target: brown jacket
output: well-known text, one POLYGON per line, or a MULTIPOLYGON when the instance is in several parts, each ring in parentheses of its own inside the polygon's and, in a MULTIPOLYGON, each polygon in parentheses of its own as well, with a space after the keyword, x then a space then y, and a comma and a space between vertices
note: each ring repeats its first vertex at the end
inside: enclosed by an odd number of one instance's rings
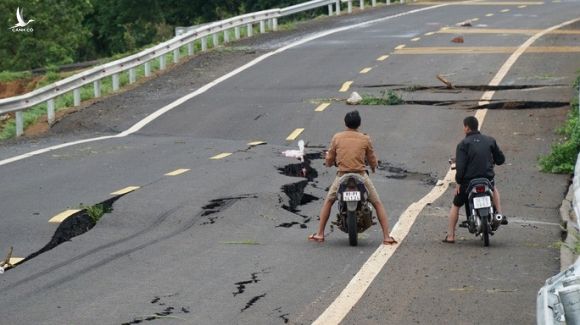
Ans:
POLYGON ((370 137, 356 130, 349 129, 338 133, 333 136, 329 150, 326 156, 326 166, 332 166, 336 164, 339 172, 363 172, 366 170, 365 163, 365 157, 368 162, 373 172, 378 165, 377 156, 376 158, 370 137))

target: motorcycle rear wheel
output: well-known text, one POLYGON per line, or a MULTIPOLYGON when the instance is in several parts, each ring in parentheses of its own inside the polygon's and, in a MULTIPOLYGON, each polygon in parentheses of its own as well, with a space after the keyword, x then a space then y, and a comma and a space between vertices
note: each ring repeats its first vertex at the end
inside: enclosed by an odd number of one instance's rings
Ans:
POLYGON ((490 244, 490 227, 489 222, 485 217, 482 221, 482 236, 485 248, 486 246, 487 248, 490 244))
POLYGON ((354 211, 347 211, 347 225, 349 238, 349 242, 350 246, 357 246, 358 242, 358 238, 357 223, 356 215, 354 211))

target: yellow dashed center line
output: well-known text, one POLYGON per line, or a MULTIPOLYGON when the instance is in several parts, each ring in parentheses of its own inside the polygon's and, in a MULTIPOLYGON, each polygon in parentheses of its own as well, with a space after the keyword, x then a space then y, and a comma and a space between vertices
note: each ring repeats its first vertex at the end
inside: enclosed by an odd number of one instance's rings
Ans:
POLYGON ((263 145, 261 144, 265 144, 268 142, 262 141, 254 141, 247 144, 248 145, 253 147, 254 146, 263 145))
POLYGON ((130 186, 119 190, 112 193, 110 194, 113 195, 123 195, 134 191, 140 188, 139 186, 130 186))
POLYGON ((495 15, 493 13, 489 13, 484 16, 489 17, 491 17, 495 15))
POLYGON ((24 260, 24 258, 18 257, 11 257, 8 262, 11 265, 15 265, 19 263, 24 260))
POLYGON ((506 13, 510 11, 510 9, 505 9, 501 10, 502 13, 506 13))
POLYGON ((233 154, 231 153, 221 153, 219 154, 214 156, 209 159, 213 160, 217 160, 225 158, 233 154))
POLYGON ((81 211, 82 210, 76 209, 71 209, 62 212, 56 215, 47 222, 52 223, 60 223, 72 215, 81 211))
POLYGON ((380 57, 376 60, 379 61, 384 61, 390 56, 388 55, 384 55, 380 57))
POLYGON ((472 22, 476 22, 480 20, 479 18, 475 18, 471 19, 472 22))
POLYGON ((407 45, 403 44, 401 45, 400 45, 396 47, 395 46, 395 50, 399 50, 405 48, 406 46, 407 45))
POLYGON ((362 69, 360 72, 360 74, 365 74, 371 71, 373 69, 370 67, 369 67, 362 69))
POLYGON ((353 83, 353 81, 349 81, 345 82, 339 90, 339 92, 347 92, 350 88, 353 83))
POLYGON ((315 110, 317 112, 322 112, 332 104, 330 103, 323 103, 319 105, 315 110))
POLYGON ((424 35, 426 36, 431 36, 435 34, 435 32, 429 32, 424 35))
POLYGON ((420 40, 422 38, 419 37, 418 37, 411 39, 412 42, 416 42, 420 40))
POLYGON ((304 130, 304 128, 298 128, 292 132, 286 139, 287 141, 291 141, 296 140, 304 130))
POLYGON ((189 169, 178 169, 174 171, 169 173, 165 174, 165 176, 175 176, 180 175, 189 171, 191 170, 189 169))
POLYGON ((522 5, 520 6, 517 7, 521 9, 528 7, 525 5, 522 5))

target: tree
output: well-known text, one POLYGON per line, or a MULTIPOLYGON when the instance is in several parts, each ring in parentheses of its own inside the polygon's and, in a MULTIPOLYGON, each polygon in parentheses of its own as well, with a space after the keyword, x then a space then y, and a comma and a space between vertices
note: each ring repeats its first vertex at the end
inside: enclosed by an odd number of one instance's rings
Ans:
POLYGON ((24 2, 13 0, 2 0, 0 4, 0 55, 3 59, 0 62, 0 70, 8 70, 17 71, 26 70, 53 65, 57 65, 74 62, 77 57, 77 52, 80 46, 86 43, 91 34, 88 28, 82 25, 85 16, 92 11, 91 3, 87 0, 66 1, 62 0, 39 0, 24 2), (33 29, 33 32, 12 32, 9 28, 17 23, 16 16, 16 10, 20 5, 25 20, 34 19, 28 26, 33 29))

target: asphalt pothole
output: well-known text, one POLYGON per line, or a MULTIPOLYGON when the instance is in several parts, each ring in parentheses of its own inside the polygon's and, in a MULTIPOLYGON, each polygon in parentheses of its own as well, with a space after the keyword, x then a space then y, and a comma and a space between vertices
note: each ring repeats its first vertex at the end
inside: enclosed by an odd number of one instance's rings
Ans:
POLYGON ((432 186, 436 185, 438 181, 437 177, 431 174, 427 173, 422 173, 418 172, 410 171, 403 167, 397 166, 388 162, 384 162, 380 161, 377 169, 388 178, 391 179, 411 181, 417 181, 425 185, 432 186))

